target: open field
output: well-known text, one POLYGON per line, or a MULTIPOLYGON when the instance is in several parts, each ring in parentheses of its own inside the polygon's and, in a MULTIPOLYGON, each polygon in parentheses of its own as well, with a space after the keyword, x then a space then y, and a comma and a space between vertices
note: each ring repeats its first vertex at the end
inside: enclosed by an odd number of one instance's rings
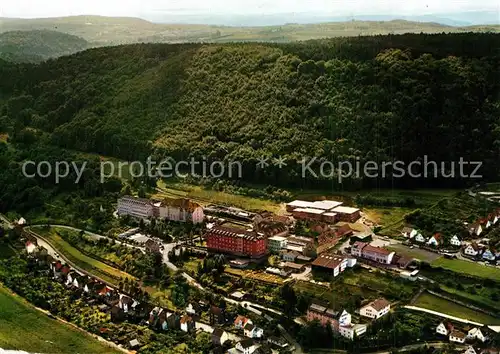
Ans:
POLYGON ((500 281, 500 269, 492 266, 486 266, 472 262, 462 260, 454 259, 438 258, 430 264, 435 267, 440 267, 456 272, 478 277, 484 278, 488 278, 493 280, 500 281))
POLYGON ((211 190, 198 186, 181 183, 166 183, 162 181, 158 181, 158 187, 163 191, 153 197, 159 198, 164 197, 176 198, 181 197, 186 197, 194 200, 204 205, 212 203, 228 205, 237 207, 248 210, 267 210, 275 212, 279 211, 281 207, 279 203, 269 200, 250 197, 211 190))
POLYGON ((245 279, 250 279, 260 281, 267 283, 276 284, 281 285, 285 281, 280 277, 276 275, 267 273, 254 271, 250 270, 245 270, 235 269, 227 267, 224 271, 225 273, 241 277, 245 279))
POLYGON ((0 348, 16 350, 22 350, 37 353, 91 353, 95 354, 104 353, 118 353, 118 351, 104 345, 88 335, 70 326, 49 318, 49 317, 33 308, 23 300, 17 296, 12 294, 0 285, 0 348))
POLYGON ((447 300, 438 297, 425 292, 419 296, 413 305, 416 306, 440 312, 452 316, 489 325, 500 324, 500 319, 492 317, 488 315, 468 308, 447 300))
POLYGON ((479 304, 483 304, 492 308, 497 309, 500 314, 500 302, 493 300, 489 297, 487 295, 478 293, 479 294, 472 294, 466 291, 459 290, 441 284, 440 287, 445 291, 451 294, 455 294, 463 298, 469 299, 479 304))
POLYGON ((47 239, 52 245, 70 261, 82 269, 113 284, 117 285, 122 277, 126 278, 135 279, 135 278, 128 274, 83 254, 64 240, 57 233, 59 228, 55 227, 48 229, 41 227, 32 227, 31 230, 47 239))
POLYGON ((391 251, 395 251, 396 253, 404 256, 410 258, 415 258, 421 260, 421 261, 432 262, 442 257, 440 254, 429 251, 422 249, 416 248, 416 247, 412 249, 407 246, 400 244, 394 244, 388 247, 391 251))

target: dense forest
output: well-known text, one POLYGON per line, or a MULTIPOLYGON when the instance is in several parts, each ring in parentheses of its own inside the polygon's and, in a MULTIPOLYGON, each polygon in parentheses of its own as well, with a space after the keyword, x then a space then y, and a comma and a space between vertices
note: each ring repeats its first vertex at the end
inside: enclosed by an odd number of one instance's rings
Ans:
MULTIPOLYGON (((490 180, 497 179, 500 141, 500 52, 500 35, 467 33, 463 34, 416 34, 333 39, 282 44, 140 44, 92 49, 36 65, 0 62, 0 131, 8 134, 9 144, 29 146, 39 144, 106 155, 128 160, 170 156, 178 160, 191 157, 243 162, 245 181, 293 187, 331 187, 335 178, 302 178, 300 162, 303 157, 316 157, 318 161, 403 161, 407 163, 424 157, 436 161, 483 161, 481 174, 490 180), (257 169, 255 164, 261 156, 286 157, 287 166, 281 169, 272 165, 264 171, 257 169)), ((467 180, 403 179, 373 179, 360 177, 345 179, 342 188, 395 185, 410 187, 466 184, 467 180)))
POLYGON ((13 31, 0 33, 0 58, 12 62, 32 62, 34 63, 43 61, 47 59, 71 54, 89 48, 90 44, 85 40, 79 37, 64 33, 55 31, 43 30, 31 30, 29 31, 13 31))

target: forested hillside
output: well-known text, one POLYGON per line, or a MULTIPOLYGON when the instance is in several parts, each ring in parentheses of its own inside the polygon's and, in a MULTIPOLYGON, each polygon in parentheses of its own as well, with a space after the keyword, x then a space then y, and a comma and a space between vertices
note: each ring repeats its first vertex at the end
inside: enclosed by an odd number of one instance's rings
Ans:
MULTIPOLYGON (((332 186, 329 179, 301 178, 299 162, 305 155, 335 162, 350 159, 382 161, 400 160, 408 162, 428 156, 431 161, 484 161, 481 172, 489 179, 497 179, 500 142, 500 55, 500 36, 492 34, 365 36, 364 37, 280 44, 141 44, 94 49, 34 66, 13 66, 4 62, 1 82, 2 102, 0 131, 8 131, 12 143, 41 143, 128 159, 144 158, 153 151, 156 156, 172 156, 177 159, 193 156, 244 161, 245 179, 252 182, 290 186, 332 186), (287 158, 286 169, 270 168, 263 172, 254 167, 259 156, 280 156, 287 158)), ((355 178, 344 182, 343 188, 376 184, 414 186, 439 184, 433 179, 380 180, 355 178)), ((456 181, 445 180, 440 183, 450 186, 456 181)))
POLYGON ((33 30, 29 31, 16 31, 0 33, 0 58, 12 62, 39 62, 47 59, 70 54, 89 48, 89 43, 83 39, 78 37, 60 32, 44 30, 33 30))

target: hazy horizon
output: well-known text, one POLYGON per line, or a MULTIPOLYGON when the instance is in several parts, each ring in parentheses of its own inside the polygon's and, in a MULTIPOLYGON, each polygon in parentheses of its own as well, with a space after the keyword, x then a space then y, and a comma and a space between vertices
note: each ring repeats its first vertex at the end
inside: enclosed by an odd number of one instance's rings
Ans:
POLYGON ((230 2, 223 0, 210 0, 206 1, 196 0, 176 0, 165 3, 160 0, 124 1, 116 0, 108 0, 104 1, 90 0, 83 2, 70 2, 63 0, 47 0, 42 3, 38 0, 19 0, 15 1, 7 0, 0 10, 0 17, 35 18, 87 15, 140 17, 145 18, 159 16, 230 16, 279 15, 292 14, 325 17, 359 16, 378 15, 407 16, 418 16, 465 12, 480 11, 500 12, 500 3, 496 0, 465 1, 461 0, 439 0, 425 3, 420 0, 386 0, 373 2, 373 0, 353 0, 348 3, 344 3, 339 0, 311 0, 306 2, 298 0, 262 0, 254 1, 234 0, 230 2))

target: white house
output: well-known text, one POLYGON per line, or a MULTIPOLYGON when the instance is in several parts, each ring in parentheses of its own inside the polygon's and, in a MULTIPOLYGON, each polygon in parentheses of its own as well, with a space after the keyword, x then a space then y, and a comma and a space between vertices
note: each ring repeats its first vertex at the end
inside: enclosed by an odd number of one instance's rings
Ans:
POLYGON ((464 253, 467 255, 472 256, 476 256, 480 253, 480 249, 477 244, 473 243, 471 243, 465 248, 464 253))
POLYGON ((472 328, 468 333, 467 335, 467 339, 471 339, 472 340, 476 339, 482 341, 480 342, 485 342, 487 339, 486 335, 485 337, 484 335, 479 328, 472 328))
POLYGON ((36 250, 37 246, 33 243, 31 241, 27 241, 25 245, 27 253, 30 254, 34 252, 36 250))
POLYGON ((158 206, 158 213, 160 218, 174 221, 178 221, 183 222, 190 221, 194 223, 202 223, 204 219, 204 213, 203 209, 200 205, 185 198, 171 199, 173 198, 165 198, 158 206))
POLYGON ((17 225, 22 226, 23 226, 27 224, 26 218, 25 220, 22 216, 17 222, 17 225))
POLYGON ((456 330, 451 331, 451 332, 449 336, 449 340, 450 342, 463 343, 465 342, 466 336, 463 332, 456 330))
POLYGON ((482 233, 483 229, 481 225, 478 223, 473 223, 475 224, 471 224, 469 228, 469 233, 472 235, 478 236, 482 233))
POLYGON ((457 237, 459 236, 455 235, 450 239, 450 244, 454 246, 458 246, 457 247, 461 246, 461 240, 457 237))
POLYGON ((339 326, 339 334, 344 337, 352 340, 353 339, 355 334, 359 337, 360 336, 366 332, 367 328, 368 327, 364 324, 351 324, 343 326, 339 326))
POLYGON ((234 325, 236 329, 243 329, 246 325, 248 323, 253 324, 253 322, 249 319, 241 315, 238 315, 234 322, 234 325))
POLYGON ((189 303, 185 310, 187 314, 193 315, 197 314, 197 313, 199 310, 199 305, 198 307, 195 303, 193 306, 193 303, 189 303))
POLYGON ((415 237, 418 233, 418 231, 412 228, 406 227, 404 227, 401 233, 402 233, 402 235, 406 237, 411 239, 415 237))
POLYGON ((469 346, 465 352, 462 354, 478 354, 478 353, 474 348, 473 346, 469 346))
POLYGON ((229 341, 229 337, 227 333, 227 332, 219 328, 215 328, 212 333, 212 341, 214 344, 219 346, 224 344, 228 339, 229 341))
POLYGON ((260 338, 263 336, 264 332, 262 328, 257 327, 251 323, 248 323, 248 321, 244 328, 244 334, 246 337, 253 338, 260 338))
POLYGON ((377 319, 383 316, 389 312, 390 310, 390 303, 386 300, 382 298, 381 298, 372 302, 365 306, 360 309, 360 315, 363 316, 375 319, 377 319))
POLYGON ((495 254, 494 255, 492 251, 488 249, 487 250, 486 249, 482 255, 482 258, 486 260, 493 261, 496 259, 495 254))
POLYGON ((339 325, 342 326, 346 326, 351 325, 351 321, 352 317, 350 313, 349 313, 345 310, 343 310, 338 319, 339 325))
POLYGON ((431 245, 436 247, 440 245, 442 240, 442 238, 441 234, 437 233, 430 237, 429 240, 427 242, 428 245, 431 245))
POLYGON ((419 233, 415 236, 415 241, 418 242, 422 243, 425 242, 426 242, 425 236, 424 238, 423 235, 419 233))
POLYGON ((249 338, 241 341, 236 344, 236 349, 244 354, 252 354, 257 348, 256 344, 254 343, 252 339, 249 338))
POLYGON ((446 336, 450 335, 449 334, 449 330, 445 323, 441 322, 437 327, 436 329, 436 333, 446 336))

